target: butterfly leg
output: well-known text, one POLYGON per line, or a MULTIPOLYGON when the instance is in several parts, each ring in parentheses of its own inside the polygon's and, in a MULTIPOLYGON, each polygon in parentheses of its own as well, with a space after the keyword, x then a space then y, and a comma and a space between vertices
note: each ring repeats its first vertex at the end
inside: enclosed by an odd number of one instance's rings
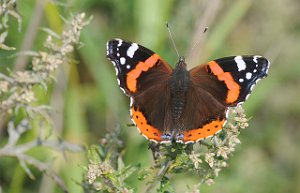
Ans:
POLYGON ((161 156, 160 149, 160 144, 152 142, 150 142, 148 148, 149 149, 151 149, 154 161, 155 160, 156 160, 161 156))

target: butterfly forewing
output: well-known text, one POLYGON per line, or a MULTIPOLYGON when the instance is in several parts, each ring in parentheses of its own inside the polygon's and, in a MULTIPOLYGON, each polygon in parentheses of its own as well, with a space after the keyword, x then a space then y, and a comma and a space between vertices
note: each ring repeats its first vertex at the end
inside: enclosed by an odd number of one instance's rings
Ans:
POLYGON ((172 72, 172 68, 156 54, 152 51, 138 44, 124 41, 119 39, 115 39, 107 42, 107 51, 108 49, 107 57, 114 63, 120 88, 131 98, 131 105, 130 109, 132 121, 134 122, 141 133, 148 139, 160 142, 165 128, 170 128, 170 122, 168 117, 170 117, 169 106, 170 95, 169 88, 169 81, 172 72))
POLYGON ((236 104, 244 102, 247 98, 247 97, 251 92, 256 83, 261 79, 267 76, 268 69, 270 64, 268 60, 261 56, 232 56, 230 57, 221 58, 213 61, 209 62, 209 66, 211 73, 215 74, 223 82, 227 83, 227 87, 229 91, 227 93, 227 103, 232 106, 235 106, 236 104), (215 66, 219 66, 222 71, 219 75, 215 66))

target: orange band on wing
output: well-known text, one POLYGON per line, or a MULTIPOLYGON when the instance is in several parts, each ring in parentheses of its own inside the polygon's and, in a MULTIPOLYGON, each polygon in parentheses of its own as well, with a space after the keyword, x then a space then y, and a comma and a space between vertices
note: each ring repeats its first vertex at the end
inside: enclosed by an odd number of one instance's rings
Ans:
POLYGON ((195 142, 202 139, 212 136, 218 132, 222 130, 222 127, 225 122, 225 119, 221 119, 223 120, 216 120, 206 124, 202 127, 197 129, 191 129, 193 130, 186 131, 183 133, 184 135, 183 141, 186 142, 195 142))
POLYGON ((143 62, 139 62, 134 69, 130 71, 127 75, 126 82, 127 87, 131 92, 135 93, 137 89, 137 80, 141 74, 142 72, 146 72, 147 71, 155 65, 160 58, 157 54, 153 54, 152 56, 147 59, 147 60, 143 62))
POLYGON ((147 138, 150 140, 154 140, 158 142, 162 141, 161 137, 162 133, 159 130, 152 126, 148 124, 146 119, 142 112, 137 109, 136 111, 132 106, 131 111, 132 119, 136 125, 140 132, 142 134, 147 138))
POLYGON ((228 91, 226 101, 228 104, 233 103, 238 99, 240 92, 240 88, 239 84, 235 82, 232 76, 229 72, 224 72, 222 68, 214 61, 213 61, 208 62, 208 63, 211 70, 214 75, 217 76, 218 80, 223 81, 224 81, 228 89, 228 91))

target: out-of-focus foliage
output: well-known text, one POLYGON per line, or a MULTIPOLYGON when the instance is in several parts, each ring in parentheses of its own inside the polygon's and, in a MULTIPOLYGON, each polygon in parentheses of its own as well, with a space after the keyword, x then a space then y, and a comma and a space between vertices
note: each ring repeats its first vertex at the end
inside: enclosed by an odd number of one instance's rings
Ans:
MULTIPOLYGON (((296 0, 263 0, 259 1, 243 0, 197 0, 191 1, 175 0, 110 0, 39 1, 38 0, 17 1, 13 9, 15 16, 4 16, 0 10, 0 24, 7 23, 7 27, 0 29, 0 44, 7 46, 8 50, 0 50, 0 72, 6 75, 16 70, 32 69, 31 58, 25 58, 18 52, 43 50, 43 44, 48 34, 44 29, 49 28, 55 33, 60 34, 66 22, 63 18, 69 18, 71 13, 84 12, 94 18, 81 35, 82 44, 73 57, 76 61, 69 65, 61 66, 55 76, 56 82, 48 86, 47 94, 40 87, 34 88, 37 105, 48 104, 55 110, 50 117, 56 127, 51 132, 67 141, 79 144, 95 144, 110 131, 119 126, 121 130, 120 135, 124 143, 124 164, 147 166, 153 165, 152 154, 147 148, 148 143, 134 127, 126 127, 130 122, 128 109, 129 101, 118 88, 113 67, 105 57, 106 41, 117 37, 137 42, 155 51, 171 64, 175 64, 178 59, 168 38, 165 22, 169 22, 180 54, 187 56, 189 68, 212 59, 230 55, 245 54, 256 54, 263 55, 271 61, 269 76, 257 85, 252 94, 244 105, 246 114, 251 117, 249 129, 241 132, 240 138, 241 144, 237 149, 234 156, 229 159, 229 167, 221 171, 213 186, 202 185, 202 192, 254 192, 258 193, 273 192, 300 192, 300 156, 298 148, 300 147, 300 105, 298 101, 300 94, 299 64, 300 38, 300 2, 296 0), (203 35, 203 29, 208 26, 207 32, 203 35), (6 23, 6 17, 11 18, 6 23)), ((51 179, 30 167, 37 180, 31 180, 13 158, 0 158, 0 183, 3 192, 61 192, 51 179)), ((85 170, 78 165, 87 165, 85 154, 66 154, 64 160, 54 152, 45 152, 38 148, 28 152, 41 159, 53 162, 57 173, 61 175, 71 193, 82 191, 80 184, 85 170), (48 160, 57 155, 57 160, 48 160)), ((193 189, 185 184, 196 185, 199 179, 192 175, 177 174, 171 181, 178 193, 193 189)), ((12 120, 5 118, 0 126, 0 147, 6 144, 9 136, 6 123, 12 120)), ((141 192, 146 187, 137 179, 137 175, 130 175, 125 182, 131 187, 138 187, 133 192, 141 192)), ((30 141, 37 136, 36 128, 21 138, 22 142, 30 141)), ((22 112, 14 117, 14 122, 19 123, 23 116, 22 112)), ((2 4, 9 0, 2 0, 2 4)))

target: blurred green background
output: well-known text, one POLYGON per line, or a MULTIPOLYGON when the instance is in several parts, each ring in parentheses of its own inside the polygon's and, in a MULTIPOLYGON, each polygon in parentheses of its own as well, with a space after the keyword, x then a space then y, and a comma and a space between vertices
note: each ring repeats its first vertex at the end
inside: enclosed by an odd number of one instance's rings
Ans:
MULTIPOLYGON (((81 36, 82 46, 75 52, 74 57, 77 62, 68 67, 61 68, 57 76, 57 82, 50 86, 49 95, 41 95, 41 103, 45 101, 57 110, 53 117, 56 127, 55 134, 70 142, 88 145, 95 143, 108 132, 119 126, 121 130, 121 135, 126 144, 125 163, 141 163, 143 167, 153 164, 151 153, 147 148, 147 142, 134 127, 127 127, 126 123, 130 123, 128 107, 130 102, 118 87, 113 66, 106 58, 106 41, 116 37, 139 43, 155 51, 174 66, 178 58, 173 50, 165 25, 167 20, 170 24, 179 53, 186 56, 189 68, 216 58, 232 55, 253 54, 266 56, 271 62, 268 78, 260 82, 244 105, 247 116, 251 118, 249 128, 243 131, 240 137, 242 143, 229 161, 230 166, 222 171, 213 186, 202 186, 202 192, 245 193, 250 192, 263 193, 300 192, 300 62, 300 0, 263 0, 259 1, 245 0, 129 0, 76 0, 59 2, 63 5, 40 1, 26 0, 28 1, 18 1, 17 8, 23 19, 21 33, 17 29, 17 21, 11 20, 7 44, 16 47, 18 52, 25 47, 32 50, 42 50, 46 34, 39 27, 47 27, 58 33, 61 32, 64 22, 61 17, 68 18, 71 13, 83 12, 94 17, 89 26, 85 28, 81 36), (24 44, 28 32, 33 36, 30 44, 24 44), (202 30, 208 26, 208 31, 203 35, 202 30), (39 25, 30 28, 33 21, 39 25), (196 42, 199 43, 190 51, 196 42)), ((50 179, 35 171, 37 179, 33 181, 28 178, 14 159, 2 158, 0 162, 0 183, 4 192, 61 192, 50 179)), ((80 186, 76 183, 82 181, 83 169, 79 166, 87 164, 86 154, 81 154, 67 154, 65 158, 58 157, 54 162, 56 170, 63 176, 71 192, 81 192, 80 186)), ((173 178, 177 192, 185 192, 187 183, 191 187, 200 180, 190 175, 178 175, 173 178)), ((7 67, 13 69, 16 62, 14 57, 9 57, 11 52, 0 51, 1 72, 4 72, 7 67)), ((135 175, 128 181, 139 192, 145 186, 136 179, 135 175)), ((43 154, 43 159, 47 160, 47 154, 43 154)), ((30 68, 29 59, 26 66, 30 68)))

